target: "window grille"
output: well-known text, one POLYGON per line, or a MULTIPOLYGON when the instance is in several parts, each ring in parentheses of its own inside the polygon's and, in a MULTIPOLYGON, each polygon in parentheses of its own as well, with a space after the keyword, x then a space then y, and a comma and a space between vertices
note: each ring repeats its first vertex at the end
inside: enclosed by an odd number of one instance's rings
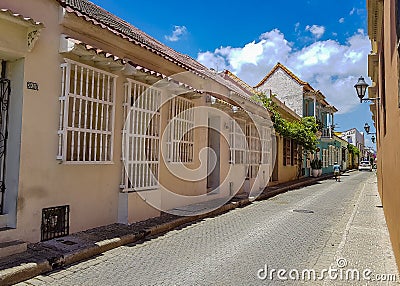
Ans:
POLYGON ((307 155, 305 163, 305 168, 311 168, 311 166, 312 154, 309 152, 307 152, 307 155))
POLYGON ((259 166, 261 162, 261 143, 260 136, 259 132, 256 127, 253 123, 249 123, 247 124, 246 125, 246 136, 248 147, 247 157, 247 161, 249 165, 248 172, 248 177, 253 178, 257 176, 259 170, 259 166))
POLYGON ((291 145, 291 164, 292 166, 296 166, 298 163, 297 159, 298 157, 298 146, 296 141, 292 140, 291 145))
POLYGON ((61 96, 59 97, 60 107, 59 132, 58 131, 59 142, 57 159, 68 162, 79 163, 111 163, 113 159, 113 138, 115 103, 115 81, 117 76, 95 68, 65 58, 65 63, 61 65, 62 77, 62 82, 61 96))
POLYGON ((331 146, 328 146, 327 153, 327 163, 326 163, 328 167, 331 163, 331 146))
POLYGON ((170 128, 168 144, 169 144, 169 162, 175 162, 188 163, 193 162, 194 150, 194 104, 191 100, 177 96, 170 100, 169 121, 170 128))
POLYGON ((323 169, 324 167, 325 169, 328 165, 328 151, 327 149, 323 149, 322 158, 323 169))
POLYGON ((59 237, 65 236, 69 234, 69 214, 70 210, 69 205, 62 205, 64 206, 51 207, 42 209, 41 233, 41 241, 44 241, 59 237))
POLYGON ((287 138, 284 138, 283 151, 283 160, 284 166, 290 166, 291 164, 291 157, 292 153, 291 146, 292 144, 291 139, 287 138))
POLYGON ((128 79, 124 86, 124 92, 125 94, 123 106, 125 122, 125 126, 123 129, 123 151, 122 155, 124 163, 122 174, 122 179, 121 188, 129 190, 137 191, 157 188, 158 186, 160 143, 160 117, 161 91, 145 84, 128 79))
POLYGON ((262 155, 261 162, 263 164, 271 164, 272 159, 271 155, 272 151, 272 145, 271 132, 271 128, 262 126, 258 128, 260 129, 261 137, 262 155))
POLYGON ((230 164, 246 164, 246 152, 247 146, 246 142, 245 129, 246 124, 245 120, 239 119, 231 119, 229 126, 229 134, 230 156, 230 164))

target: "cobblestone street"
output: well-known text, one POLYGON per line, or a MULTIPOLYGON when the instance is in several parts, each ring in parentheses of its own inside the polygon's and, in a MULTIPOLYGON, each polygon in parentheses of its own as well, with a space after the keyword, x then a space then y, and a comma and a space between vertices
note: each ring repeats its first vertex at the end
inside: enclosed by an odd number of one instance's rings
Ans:
MULTIPOLYGON (((376 178, 374 173, 352 172, 343 176, 340 183, 333 180, 327 180, 305 188, 294 190, 265 201, 256 202, 246 207, 233 210, 220 216, 201 221, 138 244, 120 247, 107 252, 97 257, 24 282, 18 285, 216 285, 292 285, 303 281, 291 281, 279 282, 275 272, 274 280, 260 280, 257 276, 258 270, 267 265, 269 269, 310 269, 319 271, 332 265, 338 267, 336 260, 340 258, 347 268, 370 269, 373 274, 397 274, 396 268, 376 187, 376 178)), ((339 285, 341 281, 310 281, 314 285, 339 285)), ((349 285, 366 285, 365 280, 342 283, 349 285)), ((367 285, 395 285, 374 282, 367 285)))

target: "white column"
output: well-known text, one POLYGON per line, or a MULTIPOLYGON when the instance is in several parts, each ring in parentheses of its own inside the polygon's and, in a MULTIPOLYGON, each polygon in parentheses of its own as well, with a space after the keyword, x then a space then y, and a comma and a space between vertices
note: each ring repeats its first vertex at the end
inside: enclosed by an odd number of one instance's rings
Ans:
POLYGON ((316 113, 316 98, 315 95, 313 99, 314 107, 314 117, 317 118, 316 113))

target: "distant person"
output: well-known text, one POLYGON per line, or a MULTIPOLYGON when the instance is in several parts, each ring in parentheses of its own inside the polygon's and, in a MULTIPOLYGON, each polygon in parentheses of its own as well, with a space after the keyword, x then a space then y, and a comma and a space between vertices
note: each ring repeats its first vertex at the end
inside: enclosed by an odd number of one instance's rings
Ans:
POLYGON ((340 165, 336 162, 335 161, 333 168, 335 180, 340 182, 340 169, 341 169, 340 165))

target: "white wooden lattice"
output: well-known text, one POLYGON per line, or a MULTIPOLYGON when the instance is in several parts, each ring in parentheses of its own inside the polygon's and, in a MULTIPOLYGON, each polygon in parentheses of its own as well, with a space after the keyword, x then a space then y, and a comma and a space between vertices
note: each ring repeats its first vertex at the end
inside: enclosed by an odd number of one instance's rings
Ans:
POLYGON ((193 162, 194 150, 194 104, 191 100, 176 96, 170 100, 169 121, 169 128, 170 128, 168 144, 168 158, 169 162, 175 162, 188 163, 193 162))
POLYGON ((261 137, 262 155, 261 163, 264 164, 271 164, 272 160, 272 146, 271 129, 270 127, 261 126, 259 129, 261 137))
POLYGON ((246 164, 246 154, 247 148, 245 132, 246 122, 245 120, 240 119, 231 119, 229 125, 229 134, 230 156, 230 164, 246 164))
POLYGON ((62 82, 61 95, 59 98, 60 104, 60 113, 58 137, 59 137, 57 159, 67 162, 74 163, 111 163, 113 159, 113 139, 115 104, 115 83, 117 76, 99 69, 67 59, 65 59, 65 63, 61 65, 62 77, 61 84, 62 82))
POLYGON ((123 130, 123 152, 122 156, 123 164, 121 189, 137 191, 158 188, 160 141, 160 117, 161 91, 145 84, 128 79, 128 81, 124 86, 124 91, 125 95, 123 104, 125 123, 123 130))
POLYGON ((256 127, 253 123, 247 123, 246 126, 246 137, 248 145, 247 159, 248 165, 249 163, 248 175, 250 178, 254 178, 258 175, 259 166, 261 162, 261 142, 260 135, 256 127))

